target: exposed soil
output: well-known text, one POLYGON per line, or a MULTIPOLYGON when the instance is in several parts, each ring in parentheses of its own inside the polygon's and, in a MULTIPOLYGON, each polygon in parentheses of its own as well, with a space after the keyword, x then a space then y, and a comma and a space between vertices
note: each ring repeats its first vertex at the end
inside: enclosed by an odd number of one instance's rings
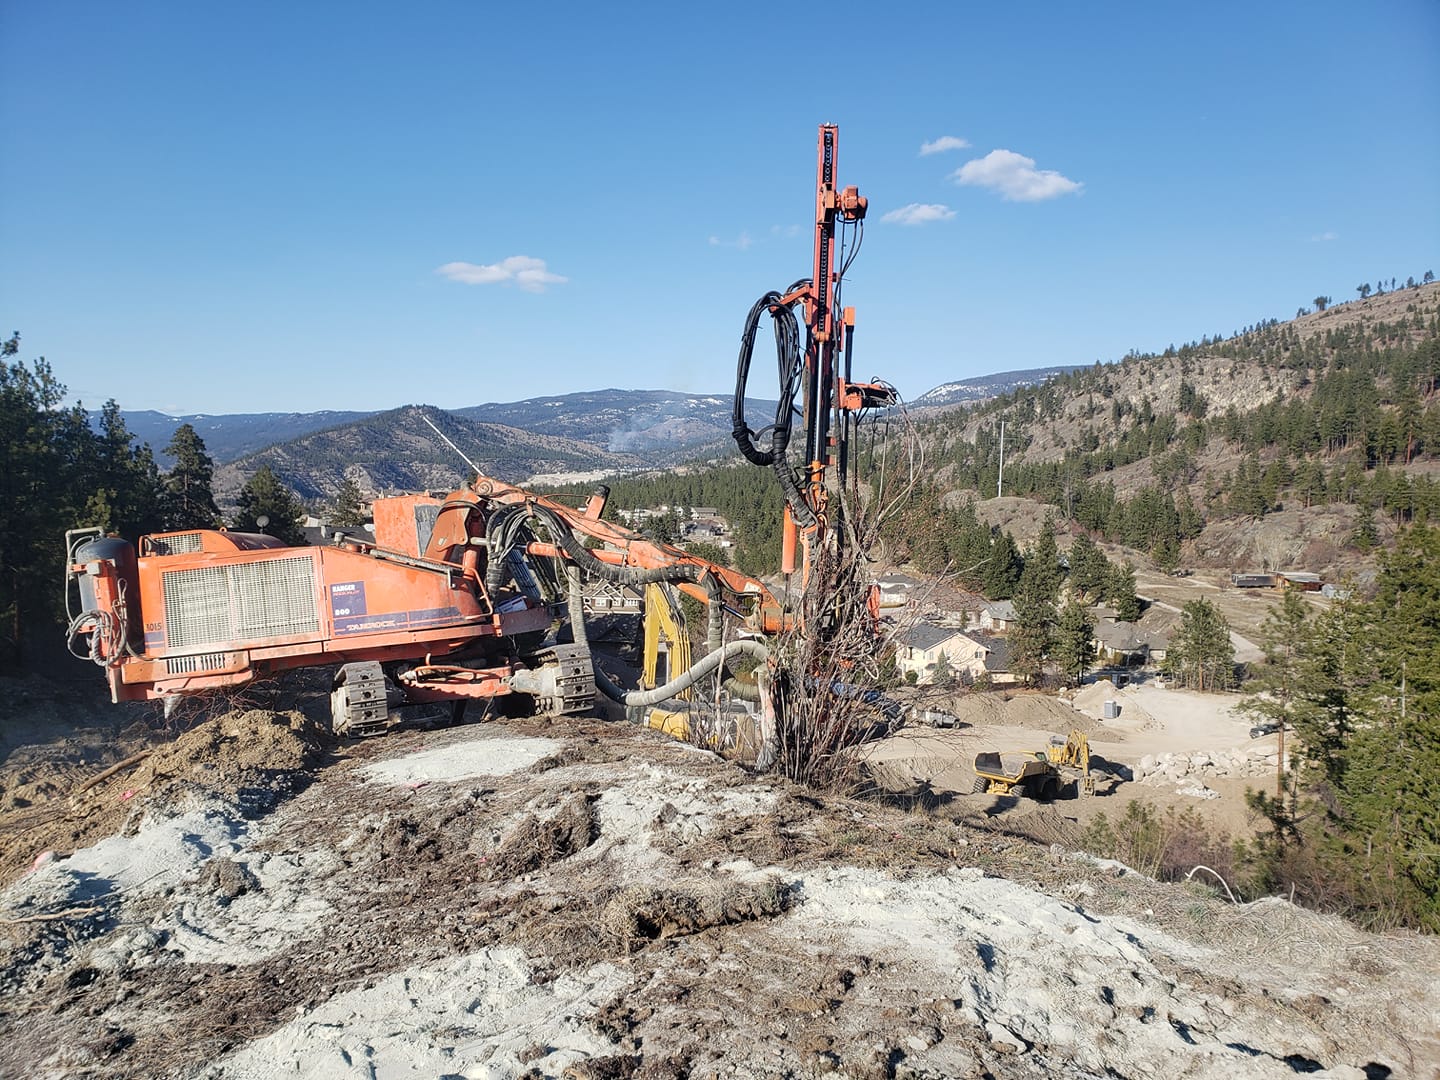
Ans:
MULTIPOLYGON (((937 801, 928 811, 811 792, 622 723, 536 719, 413 733, 327 748, 301 712, 247 709, 208 721, 82 792, 72 783, 20 810, 52 809, 48 823, 4 818, 6 866, 28 866, 48 846, 57 855, 0 893, 0 1075, 63 1077, 867 1077, 1295 1076, 1428 1076, 1440 1068, 1440 947, 1430 939, 1374 936, 1276 900, 1233 905, 1199 886, 1172 887, 1029 838, 965 800, 937 801), (60 844, 57 820, 76 821, 60 844)), ((1031 833, 1065 823, 1064 808, 1031 806, 1031 833)))

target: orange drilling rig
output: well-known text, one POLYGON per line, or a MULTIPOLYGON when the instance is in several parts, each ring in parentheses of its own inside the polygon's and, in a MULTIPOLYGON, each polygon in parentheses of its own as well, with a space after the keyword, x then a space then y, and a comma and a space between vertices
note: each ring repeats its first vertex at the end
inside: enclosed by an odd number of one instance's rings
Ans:
MULTIPOLYGON (((580 508, 479 474, 468 486, 442 497, 412 495, 375 501, 373 536, 336 535, 333 545, 290 547, 267 535, 199 529, 142 536, 137 547, 93 528, 67 533, 71 648, 104 668, 114 701, 162 699, 243 685, 255 678, 295 667, 335 666, 331 721, 337 734, 360 735, 383 731, 398 704, 508 699, 531 711, 572 714, 592 709, 596 687, 615 701, 639 710, 667 701, 744 653, 765 660, 764 638, 797 626, 797 617, 760 581, 603 519, 607 490, 600 487, 580 508), (583 583, 597 579, 630 587, 662 582, 707 604, 707 654, 659 686, 625 691, 591 661, 582 606, 583 583)), ((860 412, 895 403, 888 385, 850 381, 854 310, 840 307, 842 275, 857 248, 867 202, 854 187, 836 188, 837 127, 823 124, 819 132, 814 273, 783 293, 767 292, 750 312, 742 338, 734 410, 734 435, 748 459, 776 470, 786 494, 783 571, 807 579, 816 545, 832 535, 831 484, 845 482, 849 439, 860 412), (775 323, 782 398, 773 424, 757 433, 744 421, 744 393, 758 320, 767 310, 775 323), (794 466, 788 451, 798 409, 804 427, 804 461, 794 466), (804 311, 805 342, 802 346, 797 305, 804 311)))

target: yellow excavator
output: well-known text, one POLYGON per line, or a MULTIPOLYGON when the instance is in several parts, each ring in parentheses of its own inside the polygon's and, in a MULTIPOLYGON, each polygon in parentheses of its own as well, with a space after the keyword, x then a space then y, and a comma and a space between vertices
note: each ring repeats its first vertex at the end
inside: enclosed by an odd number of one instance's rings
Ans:
POLYGON ((1090 756, 1087 735, 1074 729, 1066 740, 1054 735, 1045 750, 1023 751, 983 751, 975 755, 973 769, 976 775, 973 792, 1027 797, 1042 801, 1054 801, 1067 785, 1073 784, 1076 794, 1089 796, 1094 794, 1094 782, 1090 775, 1090 756))

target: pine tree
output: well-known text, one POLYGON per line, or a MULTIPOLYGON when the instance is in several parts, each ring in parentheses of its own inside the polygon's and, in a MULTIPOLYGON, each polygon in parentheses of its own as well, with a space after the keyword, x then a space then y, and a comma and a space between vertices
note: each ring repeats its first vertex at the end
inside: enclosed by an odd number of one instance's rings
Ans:
POLYGON ((148 444, 136 445, 116 401, 110 398, 102 408, 99 434, 82 450, 87 460, 89 495, 86 509, 89 523, 136 541, 141 534, 159 531, 163 523, 160 474, 148 444))
POLYGON ((1123 621, 1133 622, 1139 619, 1141 613, 1139 600, 1136 591, 1134 568, 1131 563, 1127 562, 1122 565, 1112 565, 1106 590, 1106 595, 1109 602, 1116 610, 1117 618, 1123 621))
POLYGON ((1083 606, 1073 598, 1060 612, 1056 628, 1053 653, 1056 664, 1072 685, 1078 684, 1095 658, 1095 648, 1093 639, 1094 625, 1083 606))
POLYGON ((1378 533, 1375 525, 1373 512, 1370 508, 1361 507, 1358 512, 1355 528, 1348 539, 1348 544, 1363 553, 1373 550, 1378 542, 1378 533))
POLYGON ((278 538, 287 544, 298 546, 306 543, 303 531, 304 508, 298 499, 279 479, 268 465, 262 465, 240 491, 237 510, 232 522, 235 529, 242 532, 263 532, 278 538), (258 522, 261 517, 269 519, 263 526, 258 522))
POLYGON ((1046 661, 1052 649, 1056 610, 1055 591, 1044 563, 1036 558, 1027 558, 1013 599, 1016 615, 1015 623, 1009 633, 1011 671, 1028 684, 1033 684, 1043 677, 1046 661))
POLYGON ((1172 535, 1162 535, 1153 547, 1151 555, 1158 569, 1166 573, 1170 573, 1178 567, 1179 563, 1180 550, 1178 542, 1172 535))
POLYGON ((1025 558, 1025 570, 1033 572, 1035 584, 1047 598, 1052 607, 1057 602, 1062 578, 1056 539, 1054 518, 1047 514, 1035 546, 1025 558))
POLYGON ((1214 605, 1202 598, 1187 603, 1182 610, 1181 624, 1168 649, 1166 662, 1188 688, 1204 691, 1228 689, 1234 682, 1234 651, 1228 623, 1214 605))
POLYGON ((1013 598, 1022 570, 1022 560, 1010 533, 996 530, 990 536, 989 545, 990 553, 983 565, 980 580, 981 590, 986 597, 993 600, 1013 598))
POLYGON ((35 644, 60 638, 54 631, 62 618, 60 593, 55 584, 65 560, 64 529, 95 523, 85 520, 83 506, 94 491, 92 466, 98 455, 86 414, 81 405, 63 406, 67 392, 43 357, 29 363, 11 359, 19 354, 19 334, 0 342, 0 445, 5 448, 4 468, 0 468, 0 671, 20 670, 33 654, 35 644))
POLYGON ((165 477, 162 508, 165 530, 181 530, 216 527, 220 520, 220 513, 216 505, 212 489, 214 466, 203 441, 191 424, 186 423, 178 427, 164 452, 173 458, 174 463, 165 477))
POLYGON ((330 523, 338 526, 349 527, 361 525, 366 519, 363 507, 363 494, 355 481, 348 476, 343 478, 329 510, 330 523))
POLYGON ((1109 562, 1089 535, 1081 534, 1076 536, 1069 551, 1070 567, 1070 585, 1080 596, 1091 599, 1097 599, 1103 595, 1108 578, 1109 562))
POLYGON ((932 666, 930 683, 940 687, 948 687, 953 684, 955 676, 954 668, 947 653, 941 650, 932 666))
MULTIPOLYGON (((1284 758, 1286 731, 1296 728, 1297 718, 1303 709, 1303 692, 1307 679, 1302 657, 1310 638, 1310 608, 1295 590, 1286 590, 1280 606, 1268 614, 1261 628, 1260 644, 1265 656, 1265 664, 1252 668, 1245 689, 1251 694, 1238 707, 1258 719, 1280 723, 1280 746, 1282 763, 1284 758)), ((1285 811, 1283 785, 1276 793, 1285 811)))

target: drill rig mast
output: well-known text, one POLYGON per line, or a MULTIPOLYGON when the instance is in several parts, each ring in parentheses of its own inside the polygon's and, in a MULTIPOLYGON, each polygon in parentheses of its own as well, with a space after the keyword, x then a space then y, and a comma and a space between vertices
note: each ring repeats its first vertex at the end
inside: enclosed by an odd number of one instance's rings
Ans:
POLYGON ((754 464, 774 468, 785 495, 781 569, 788 576, 801 570, 801 591, 808 587, 818 544, 835 541, 837 520, 832 504, 832 487, 842 491, 850 482, 851 440, 864 411, 891 407, 899 400, 894 388, 881 381, 852 382, 855 311, 842 305, 843 276, 861 244, 868 201, 855 186, 838 187, 838 125, 821 124, 818 136, 812 274, 781 292, 767 292, 754 304, 746 321, 738 359, 732 433, 743 455, 754 464), (758 433, 749 427, 744 416, 745 392, 759 318, 768 311, 774 325, 781 397, 773 424, 758 433), (804 458, 798 469, 789 461, 788 451, 797 405, 804 427, 804 458), (799 322, 793 309, 802 308, 805 332, 803 353, 799 346, 799 322), (758 441, 768 433, 768 447, 758 441))

